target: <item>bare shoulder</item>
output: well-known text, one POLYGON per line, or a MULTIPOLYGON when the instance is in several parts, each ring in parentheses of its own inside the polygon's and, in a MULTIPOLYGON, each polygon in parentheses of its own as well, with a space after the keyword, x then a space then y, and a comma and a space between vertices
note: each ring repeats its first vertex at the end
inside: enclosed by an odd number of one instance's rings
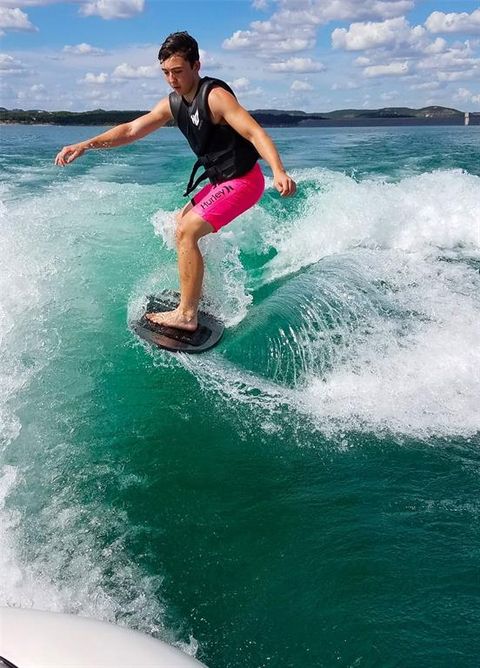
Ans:
POLYGON ((235 96, 225 89, 218 85, 213 87, 208 93, 208 103, 211 110, 220 110, 225 107, 232 105, 237 105, 239 104, 235 96))
POLYGON ((209 91, 207 99, 208 106, 214 122, 218 123, 223 120, 228 113, 242 108, 235 97, 230 92, 219 86, 215 86, 209 91))
POLYGON ((169 97, 167 96, 159 101, 152 109, 149 113, 157 120, 166 122, 173 119, 170 106, 169 97))

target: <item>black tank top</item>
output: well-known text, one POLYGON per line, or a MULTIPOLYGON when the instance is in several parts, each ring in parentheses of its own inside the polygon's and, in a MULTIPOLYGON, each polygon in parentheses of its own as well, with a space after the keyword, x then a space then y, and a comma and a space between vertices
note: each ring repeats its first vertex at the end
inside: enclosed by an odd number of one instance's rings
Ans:
POLYGON ((234 95, 230 87, 221 80, 209 77, 205 77, 200 80, 195 97, 189 104, 184 98, 175 92, 170 93, 169 100, 172 114, 179 128, 186 138, 190 146, 198 158, 193 168, 184 196, 188 195, 203 180, 209 177, 210 183, 218 183, 241 176, 251 170, 260 156, 252 143, 244 138, 229 125, 213 124, 207 102, 208 94, 212 88, 219 86, 234 95), (201 165, 205 168, 205 172, 195 180, 195 175, 201 165))

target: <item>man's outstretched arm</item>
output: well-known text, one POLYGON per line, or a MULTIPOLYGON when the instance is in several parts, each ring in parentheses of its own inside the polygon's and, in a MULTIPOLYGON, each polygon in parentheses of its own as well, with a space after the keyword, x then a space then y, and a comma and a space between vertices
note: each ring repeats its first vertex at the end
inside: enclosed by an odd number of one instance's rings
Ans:
POLYGON ((282 196, 294 195, 296 189, 296 185, 292 178, 287 174, 277 150, 270 136, 238 102, 235 97, 223 88, 217 87, 211 90, 208 97, 208 103, 214 122, 218 123, 224 121, 242 136, 253 144, 262 158, 268 163, 272 170, 275 186, 282 196))
POLYGON ((55 159, 55 165, 64 166, 72 162, 83 154, 86 150, 93 149, 107 149, 129 144, 147 135, 165 125, 172 117, 168 98, 164 98, 148 113, 135 119, 131 122, 120 124, 101 134, 82 142, 64 147, 57 155, 55 159))

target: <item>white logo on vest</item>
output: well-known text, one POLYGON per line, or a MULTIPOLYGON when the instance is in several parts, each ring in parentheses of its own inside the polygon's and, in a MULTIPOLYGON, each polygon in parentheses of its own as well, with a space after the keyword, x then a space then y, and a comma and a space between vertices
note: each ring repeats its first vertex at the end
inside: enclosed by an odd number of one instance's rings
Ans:
POLYGON ((194 125, 197 126, 199 125, 199 115, 198 108, 195 113, 192 115, 190 117, 194 125))

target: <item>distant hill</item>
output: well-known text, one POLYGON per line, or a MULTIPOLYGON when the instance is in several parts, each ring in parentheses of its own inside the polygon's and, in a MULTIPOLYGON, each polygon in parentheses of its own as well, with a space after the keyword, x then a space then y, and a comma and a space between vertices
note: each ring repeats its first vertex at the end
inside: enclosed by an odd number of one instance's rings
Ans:
MULTIPOLYGON (((387 107, 379 109, 348 109, 317 113, 311 113, 295 110, 262 109, 250 111, 256 120, 266 127, 372 126, 379 125, 463 125, 465 112, 440 106, 429 106, 419 109, 413 109, 406 107, 387 107)), ((99 109, 83 112, 7 109, 0 106, 0 123, 46 124, 67 125, 113 125, 129 121, 147 112, 143 110, 107 110, 99 109)), ((475 125, 480 124, 480 112, 470 113, 470 124, 475 125)))
POLYGON ((340 118, 344 119, 361 118, 417 118, 421 119, 436 118, 452 118, 461 116, 463 121, 464 112, 455 109, 437 106, 431 106, 418 109, 413 109, 405 107, 389 107, 373 110, 355 110, 357 109, 334 111, 323 115, 329 118, 340 118))
POLYGON ((147 112, 141 110, 119 111, 108 111, 101 109, 83 112, 30 110, 23 110, 19 109, 9 110, 0 107, 0 122, 7 123, 40 124, 73 125, 110 125, 122 123, 130 121, 147 112))
MULTIPOLYGON (((294 111, 264 110, 252 110, 252 115, 265 126, 284 126, 311 127, 356 125, 360 126, 391 125, 428 125, 443 124, 464 125, 465 112, 455 109, 438 106, 429 106, 418 109, 413 109, 405 107, 389 107, 378 109, 347 109, 318 113, 310 113, 294 111)), ((480 124, 480 113, 474 113, 469 115, 471 124, 480 124)))

